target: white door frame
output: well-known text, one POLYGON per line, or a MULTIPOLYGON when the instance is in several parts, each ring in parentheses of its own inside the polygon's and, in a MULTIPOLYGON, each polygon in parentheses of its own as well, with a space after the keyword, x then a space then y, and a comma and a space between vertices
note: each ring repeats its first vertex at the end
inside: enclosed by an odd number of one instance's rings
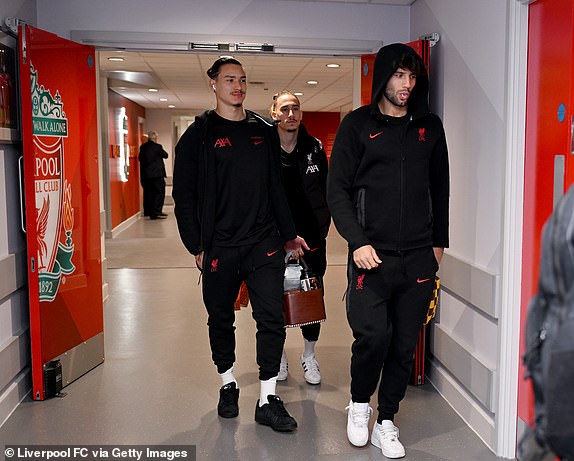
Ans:
POLYGON ((525 149, 526 87, 528 39, 528 17, 529 5, 536 0, 513 0, 508 3, 508 34, 507 51, 508 55, 506 112, 507 116, 506 142, 505 190, 503 240, 502 289, 499 348, 498 410, 496 414, 496 430, 497 434, 496 455, 507 458, 514 458, 516 454, 519 367, 521 286, 522 268, 524 163, 525 149))

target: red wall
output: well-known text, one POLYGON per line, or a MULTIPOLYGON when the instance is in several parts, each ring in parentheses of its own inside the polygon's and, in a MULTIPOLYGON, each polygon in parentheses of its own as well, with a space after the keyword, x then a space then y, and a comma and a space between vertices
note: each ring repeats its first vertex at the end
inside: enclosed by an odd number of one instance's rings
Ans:
MULTIPOLYGON (((565 190, 574 180, 574 164, 570 154, 571 138, 570 124, 574 105, 573 82, 574 69, 573 44, 574 18, 573 20, 574 0, 540 0, 529 6, 529 40, 527 84, 526 131, 522 274, 520 356, 524 355, 524 334, 528 305, 537 288, 542 227, 553 210, 554 159, 556 155, 564 155, 566 159, 566 169, 564 178, 565 190), (561 121, 558 115, 561 103, 565 106, 565 117, 561 121)), ((518 414, 523 421, 531 422, 533 418, 533 400, 530 382, 524 379, 525 370, 520 362, 518 414)))
POLYGON ((302 120, 305 127, 311 135, 321 140, 328 158, 330 157, 336 133, 340 123, 340 112, 306 112, 304 111, 302 120))
POLYGON ((138 117, 145 118, 145 109, 141 106, 112 91, 108 91, 109 139, 108 151, 110 178, 110 188, 112 229, 116 227, 130 217, 140 212, 140 198, 139 165, 137 158, 140 142, 138 138, 138 117), (119 114, 121 107, 125 108, 125 113, 127 117, 127 135, 125 139, 128 145, 129 165, 127 178, 122 173, 122 160, 119 155, 119 150, 121 139, 119 114))

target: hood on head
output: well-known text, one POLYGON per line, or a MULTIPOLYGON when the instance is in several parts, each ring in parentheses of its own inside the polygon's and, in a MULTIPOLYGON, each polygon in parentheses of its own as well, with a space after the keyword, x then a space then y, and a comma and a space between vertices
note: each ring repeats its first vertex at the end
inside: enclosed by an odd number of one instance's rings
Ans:
POLYGON ((429 81, 425 65, 421 58, 416 51, 407 45, 400 43, 383 46, 378 52, 375 59, 374 65, 371 98, 371 110, 378 112, 378 102, 382 95, 386 85, 391 76, 397 69, 402 56, 406 54, 415 56, 420 62, 423 71, 422 75, 417 76, 416 84, 411 93, 408 104, 408 112, 414 116, 425 114, 429 111, 428 102, 429 81))

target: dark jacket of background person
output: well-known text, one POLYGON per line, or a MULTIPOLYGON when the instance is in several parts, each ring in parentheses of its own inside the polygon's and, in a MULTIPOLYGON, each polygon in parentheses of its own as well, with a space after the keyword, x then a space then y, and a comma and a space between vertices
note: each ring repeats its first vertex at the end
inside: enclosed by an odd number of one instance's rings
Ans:
POLYGON ((139 153, 140 171, 140 177, 142 180, 154 178, 161 178, 166 177, 166 172, 163 158, 164 159, 168 158, 168 153, 163 149, 162 145, 155 142, 150 139, 141 145, 139 153))

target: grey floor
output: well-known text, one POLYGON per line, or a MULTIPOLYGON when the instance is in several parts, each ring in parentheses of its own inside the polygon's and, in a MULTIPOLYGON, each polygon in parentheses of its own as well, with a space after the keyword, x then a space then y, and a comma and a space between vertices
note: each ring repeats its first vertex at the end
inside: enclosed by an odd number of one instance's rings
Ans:
MULTIPOLYGON (((64 389, 65 396, 40 402, 25 400, 0 429, 0 442, 7 444, 49 444, 122 445, 179 444, 196 446, 198 460, 330 460, 364 461, 385 459, 374 446, 354 447, 346 439, 346 407, 348 400, 350 347, 352 339, 344 314, 343 294, 345 285, 345 244, 334 230, 329 239, 329 265, 325 278, 327 316, 317 348, 323 383, 318 386, 306 385, 298 360, 302 347, 301 331, 289 329, 285 347, 290 361, 290 375, 286 382, 278 384, 278 393, 300 425, 295 433, 277 433, 253 421, 259 387, 255 359, 254 326, 249 307, 237 312, 237 357, 236 374, 241 389, 239 418, 229 420, 218 418, 216 411, 220 381, 210 358, 205 315, 198 284, 198 272, 179 240, 172 209, 168 208, 168 219, 153 221, 141 219, 114 239, 106 242, 110 298, 105 306, 105 362, 64 389)), ((406 460, 498 460, 429 384, 418 387, 409 387, 396 420, 407 452, 406 460)))

